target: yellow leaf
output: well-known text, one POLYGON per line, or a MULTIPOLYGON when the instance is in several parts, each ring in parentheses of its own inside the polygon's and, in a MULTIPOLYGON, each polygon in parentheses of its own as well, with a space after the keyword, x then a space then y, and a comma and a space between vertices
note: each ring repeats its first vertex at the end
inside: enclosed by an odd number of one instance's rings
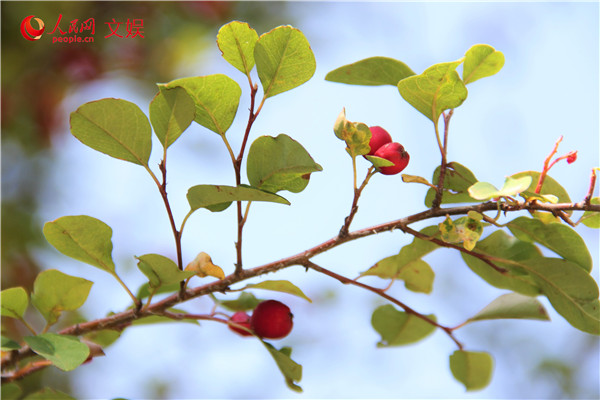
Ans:
POLYGON ((193 261, 188 264, 185 269, 187 271, 195 271, 197 276, 202 277, 210 276, 215 277, 222 280, 225 276, 224 271, 218 266, 213 264, 211 257, 205 252, 200 252, 193 261))

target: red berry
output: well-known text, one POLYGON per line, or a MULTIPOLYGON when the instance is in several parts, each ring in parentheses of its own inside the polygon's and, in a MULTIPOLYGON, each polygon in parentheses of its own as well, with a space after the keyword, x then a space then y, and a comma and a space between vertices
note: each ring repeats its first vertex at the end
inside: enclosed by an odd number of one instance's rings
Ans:
MULTIPOLYGON (((246 312, 242 311, 238 311, 232 315, 228 320, 237 324, 245 327, 251 330, 250 322, 250 318, 246 312)), ((229 324, 229 329, 243 336, 253 336, 250 332, 234 326, 229 324)))
POLYGON ((401 144, 394 142, 383 145, 377 150, 374 155, 378 157, 383 158, 394 163, 394 166, 380 167, 380 172, 385 175, 392 175, 397 174, 404 170, 408 164, 410 159, 409 155, 401 144))
POLYGON ((253 331, 261 338, 278 339, 285 337, 291 332, 293 325, 293 315, 287 305, 275 300, 267 300, 258 304, 251 317, 250 324, 253 331))
POLYGON ((392 138, 390 134, 384 129, 379 126, 373 126, 369 128, 371 132, 371 138, 369 143, 370 149, 368 155, 374 155, 377 150, 384 145, 392 142, 392 138))
POLYGON ((576 161, 577 159, 577 151, 572 151, 567 154, 567 163, 570 164, 576 161))

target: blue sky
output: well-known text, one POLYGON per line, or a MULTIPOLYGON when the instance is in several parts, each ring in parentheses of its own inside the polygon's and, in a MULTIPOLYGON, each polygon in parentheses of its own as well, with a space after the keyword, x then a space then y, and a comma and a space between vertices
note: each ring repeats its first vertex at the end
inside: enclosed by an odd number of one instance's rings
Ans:
MULTIPOLYGON (((290 4, 295 24, 308 38, 318 63, 314 79, 297 89, 268 99, 251 136, 287 134, 299 141, 323 167, 302 194, 285 194, 293 206, 254 204, 245 233, 245 266, 255 266, 300 252, 336 235, 349 210, 352 193, 351 165, 343 144, 332 133, 333 122, 344 106, 349 120, 385 127, 411 154, 411 163, 404 172, 429 178, 440 161, 431 122, 402 100, 395 88, 350 86, 323 81, 327 71, 373 55, 401 59, 418 74, 432 64, 460 59, 472 44, 487 43, 504 53, 507 63, 498 75, 470 84, 468 100, 456 111, 451 123, 449 159, 467 165, 479 179, 500 186, 507 175, 526 170, 538 170, 559 136, 565 136, 558 154, 578 149, 580 158, 573 164, 560 163, 551 173, 578 202, 587 192, 590 169, 599 165, 598 119, 598 3, 383 3, 302 2, 290 4)), ((293 346, 293 358, 304 366, 304 398, 350 397, 355 398, 515 398, 542 397, 552 386, 527 374, 542 355, 566 359, 586 338, 553 312, 551 323, 509 321, 480 324, 457 333, 469 349, 490 351, 496 359, 496 372, 490 388, 470 395, 450 375, 447 358, 455 349, 448 337, 439 332, 417 345, 391 349, 376 349, 377 336, 369 322, 373 309, 384 302, 369 294, 296 267, 268 278, 291 279, 315 302, 311 304, 290 296, 256 291, 257 296, 282 299, 294 310, 296 324, 293 334, 277 344, 293 346)), ((77 371, 76 396, 83 398, 118 397, 140 398, 148 395, 148 381, 169 384, 171 398, 299 398, 285 387, 272 360, 257 341, 245 340, 205 322, 201 327, 172 325, 130 329, 103 357, 77 371)), ((39 218, 45 221, 64 215, 89 214, 113 227, 114 257, 131 288, 144 282, 131 255, 158 253, 174 257, 173 241, 158 193, 143 168, 95 153, 67 134, 56 141, 56 179, 44 190, 56 200, 42 205, 39 218)), ((456 254, 443 250, 426 258, 437 274, 432 296, 410 293, 397 282, 390 292, 422 312, 435 313, 446 325, 458 324, 504 292, 489 288, 469 272, 456 254)), ((185 193, 189 187, 199 183, 233 184, 233 172, 219 136, 195 125, 170 149, 169 192, 179 222, 188 210, 185 193)), ((400 176, 375 176, 365 191, 352 228, 362 228, 422 211, 425 188, 402 183, 400 176)), ((186 263, 202 250, 210 253, 215 263, 231 273, 234 261, 235 219, 233 208, 223 213, 197 212, 188 222, 183 242, 186 263)), ((314 259, 317 263, 352 278, 413 240, 398 231, 347 244, 314 259)), ((107 96, 135 101, 146 113, 152 95, 139 89, 148 83, 111 76, 71 94, 64 102, 64 118, 82 103, 107 96)), ((243 100, 228 137, 237 149, 245 123, 248 91, 242 75, 222 59, 216 46, 192 64, 180 66, 181 77, 225 72, 243 85, 243 100)), ((86 308, 92 317, 125 308, 129 301, 117 284, 98 270, 84 272, 95 283, 86 308)), ((86 267, 57 255, 41 253, 48 266, 76 276, 86 267)), ((594 260, 593 275, 598 282, 598 232, 582 227, 577 229, 588 243, 594 260)), ((592 358, 580 385, 598 386, 598 355, 592 358)), ((205 312, 212 304, 199 298, 186 304, 188 311, 205 312)), ((157 165, 160 155, 156 142, 150 165, 157 165)), ((364 281, 380 287, 386 284, 373 279, 364 281)))

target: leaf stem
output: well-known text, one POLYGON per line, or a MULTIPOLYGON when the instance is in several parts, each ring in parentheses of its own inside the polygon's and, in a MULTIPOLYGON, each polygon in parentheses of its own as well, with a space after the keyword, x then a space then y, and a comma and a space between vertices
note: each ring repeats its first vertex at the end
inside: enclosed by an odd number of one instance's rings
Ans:
POLYGON ((133 294, 116 272, 112 274, 113 276, 125 290, 131 298, 135 305, 138 310, 141 306, 142 305, 139 299, 134 296, 133 294))
POLYGON ((227 149, 231 159, 234 166, 235 168, 236 164, 236 158, 234 154, 233 150, 228 140, 227 139, 225 134, 221 134, 223 135, 220 135, 227 149))
POLYGON ((146 303, 142 309, 141 310, 142 312, 146 311, 150 304, 158 288, 153 288, 151 292, 150 292, 146 303))
POLYGON ((192 215, 194 211, 192 210, 190 210, 186 215, 183 220, 181 224, 180 229, 179 228, 180 235, 182 235, 185 225, 190 216, 192 215))
POLYGON ((33 328, 25 319, 21 317, 19 320, 34 336, 38 334, 37 333, 33 328))

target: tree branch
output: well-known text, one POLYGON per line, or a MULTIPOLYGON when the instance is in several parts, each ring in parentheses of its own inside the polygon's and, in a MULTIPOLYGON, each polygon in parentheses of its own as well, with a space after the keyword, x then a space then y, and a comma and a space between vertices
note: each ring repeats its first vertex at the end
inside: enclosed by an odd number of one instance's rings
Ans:
MULTIPOLYGON (((412 223, 448 215, 465 215, 472 211, 483 213, 489 211, 515 212, 525 210, 552 211, 587 211, 600 212, 600 205, 588 204, 583 201, 576 203, 564 203, 554 204, 533 202, 499 203, 490 201, 484 203, 446 208, 430 209, 393 221, 353 231, 342 237, 337 236, 295 255, 253 268, 247 269, 228 275, 224 279, 186 290, 183 300, 177 292, 141 310, 130 309, 110 316, 71 326, 59 331, 58 334, 80 336, 90 332, 108 329, 120 331, 130 325, 134 320, 155 315, 162 315, 168 308, 187 300, 217 292, 227 292, 232 285, 242 281, 296 265, 307 265, 312 257, 330 250, 347 242, 385 232, 389 232, 399 229, 414 235, 420 233, 407 227, 412 223)), ((35 355, 27 345, 17 351, 11 352, 11 356, 3 358, 1 365, 3 371, 14 367, 19 360, 35 355)), ((453 247, 453 245, 443 242, 444 247, 453 247)), ((456 250, 465 251, 459 245, 456 250)), ((448 333, 447 329, 440 327, 448 333)))

